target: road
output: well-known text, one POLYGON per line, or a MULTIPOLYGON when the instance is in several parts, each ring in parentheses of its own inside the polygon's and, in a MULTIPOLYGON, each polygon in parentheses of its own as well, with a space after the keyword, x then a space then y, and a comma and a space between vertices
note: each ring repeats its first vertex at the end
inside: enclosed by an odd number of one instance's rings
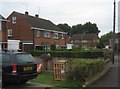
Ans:
POLYGON ((47 85, 43 84, 33 83, 28 82, 25 84, 17 84, 13 85, 15 84, 9 85, 8 85, 1 89, 69 89, 67 88, 60 88, 47 85))
POLYGON ((52 87, 53 86, 49 86, 49 85, 34 83, 28 82, 24 84, 8 84, 4 86, 5 87, 1 89, 25 89, 23 88, 27 89, 25 88, 30 89, 34 89, 38 88, 42 89, 46 89, 47 86, 48 89, 52 87))

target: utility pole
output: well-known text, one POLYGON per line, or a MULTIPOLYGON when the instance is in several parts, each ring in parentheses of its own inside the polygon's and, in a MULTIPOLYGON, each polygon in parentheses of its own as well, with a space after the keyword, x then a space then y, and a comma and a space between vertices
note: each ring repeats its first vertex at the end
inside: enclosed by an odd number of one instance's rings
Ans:
POLYGON ((113 36, 112 49, 112 64, 114 64, 114 60, 115 50, 115 26, 116 18, 115 20, 116 16, 116 1, 114 0, 114 6, 113 19, 113 36))

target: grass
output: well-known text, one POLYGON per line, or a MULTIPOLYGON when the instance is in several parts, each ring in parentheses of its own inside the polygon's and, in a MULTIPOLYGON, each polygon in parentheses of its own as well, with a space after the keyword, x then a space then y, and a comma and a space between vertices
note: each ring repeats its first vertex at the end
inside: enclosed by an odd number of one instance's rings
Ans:
POLYGON ((79 81, 68 80, 68 79, 60 81, 55 81, 53 78, 53 73, 49 72, 43 72, 41 73, 40 73, 36 79, 31 80, 31 82, 38 83, 51 85, 57 87, 70 87, 68 88, 72 87, 70 88, 74 87, 72 88, 76 87, 79 87, 80 89, 81 85, 79 81))

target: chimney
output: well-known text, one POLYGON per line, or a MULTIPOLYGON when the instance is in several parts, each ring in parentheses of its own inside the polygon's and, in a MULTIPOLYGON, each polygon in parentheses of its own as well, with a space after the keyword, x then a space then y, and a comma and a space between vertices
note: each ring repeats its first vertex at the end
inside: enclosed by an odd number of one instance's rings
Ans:
POLYGON ((39 15, 37 14, 34 16, 37 18, 39 18, 39 15))
POLYGON ((26 15, 30 14, 26 11, 25 14, 26 15))

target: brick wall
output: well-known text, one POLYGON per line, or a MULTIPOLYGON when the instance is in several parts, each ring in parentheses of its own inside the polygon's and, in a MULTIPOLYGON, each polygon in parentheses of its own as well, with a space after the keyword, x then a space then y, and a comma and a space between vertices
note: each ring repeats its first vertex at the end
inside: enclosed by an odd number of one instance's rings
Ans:
POLYGON ((13 30, 13 34, 11 38, 10 36, 9 39, 18 40, 18 39, 22 41, 31 41, 32 39, 32 35, 33 37, 31 27, 24 19, 20 17, 15 13, 13 13, 13 14, 9 16, 8 20, 10 20, 10 22, 8 24, 8 29, 12 29, 13 30), (15 16, 16 18, 16 24, 13 24, 12 21, 12 17, 15 16))
MULTIPOLYGON (((44 37, 44 32, 42 31, 41 30, 40 34, 41 32, 40 37, 36 37, 36 34, 35 37, 35 45, 40 45, 44 44, 47 45, 45 44, 50 45, 55 44, 60 46, 58 47, 64 46, 62 45, 66 45, 66 39, 67 39, 65 34, 64 39, 58 38, 60 39, 55 39, 54 37, 54 33, 51 32, 50 34, 50 38, 48 38, 44 37)), ((59 35, 61 35, 60 33, 59 35)), ((35 31, 35 33, 36 33, 36 32, 35 31)))

